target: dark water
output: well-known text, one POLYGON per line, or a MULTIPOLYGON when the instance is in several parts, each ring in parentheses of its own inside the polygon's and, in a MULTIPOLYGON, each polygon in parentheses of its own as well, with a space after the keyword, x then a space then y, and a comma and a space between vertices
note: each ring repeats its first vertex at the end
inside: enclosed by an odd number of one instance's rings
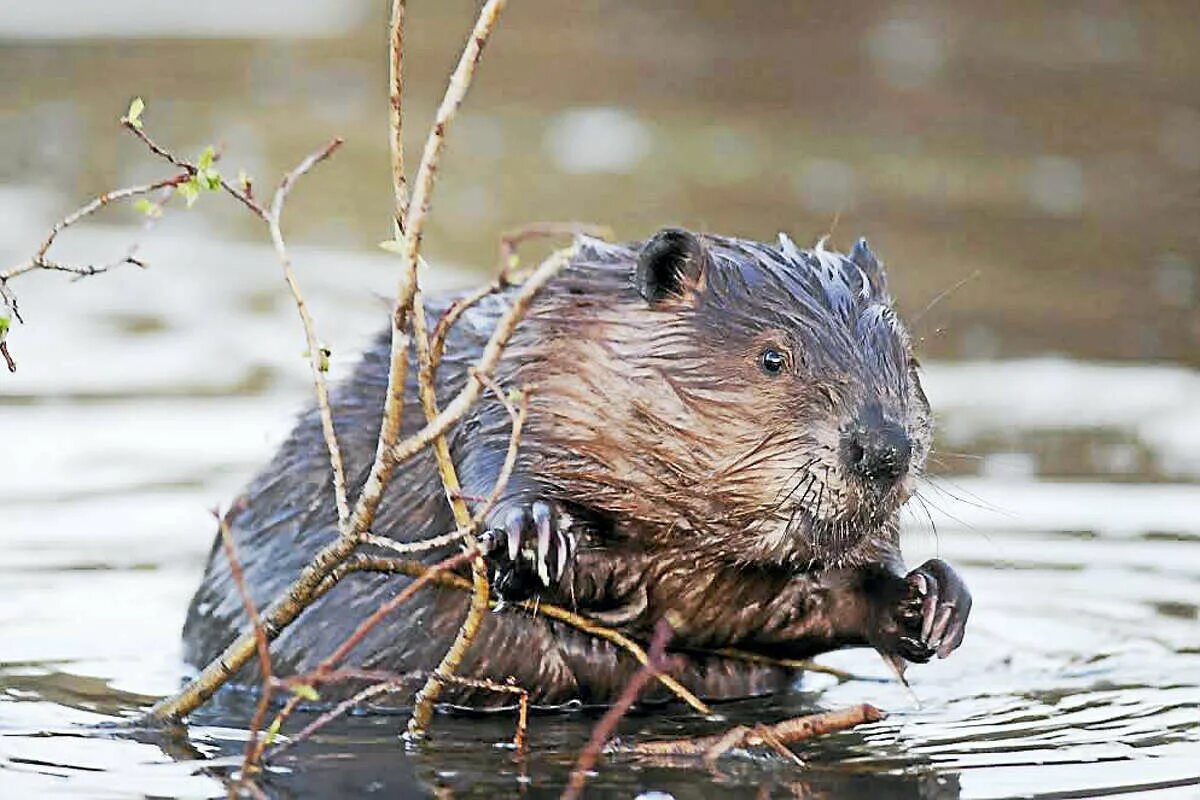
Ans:
MULTIPOLYGON (((802 747, 804 772, 769 756, 726 759, 717 777, 694 765, 603 760, 588 796, 629 797, 654 790, 684 797, 1195 797, 1200 795, 1200 106, 1196 11, 1189 3, 832 5, 602 4, 587 10, 513 0, 452 143, 428 242, 435 286, 468 282, 491 262, 496 231, 533 219, 578 218, 613 224, 624 238, 670 223, 767 238, 781 229, 804 241, 832 228, 838 244, 864 232, 891 265, 892 283, 919 336, 940 431, 935 471, 905 519, 908 562, 938 555, 958 565, 977 598, 966 644, 949 660, 909 671, 918 707, 870 652, 836 653, 823 660, 870 678, 842 683, 812 675, 789 697, 722 707, 723 723, 672 712, 626 719, 623 736, 679 735, 869 701, 891 712, 886 721, 802 747)), ((301 339, 270 250, 238 211, 208 197, 145 236, 142 255, 154 266, 73 284, 45 275, 15 283, 28 323, 9 339, 21 370, 0 383, 0 797, 216 797, 245 740, 249 702, 229 697, 178 731, 117 735, 101 725, 130 717, 180 682, 178 629, 213 534, 208 508, 226 502, 278 441, 308 396, 301 339)), ((240 4, 214 0, 195 12, 67 2, 0 13, 0 264, 25 258, 54 219, 87 194, 158 173, 114 126, 132 93, 147 97, 150 129, 187 152, 222 139, 231 166, 270 177, 335 132, 348 136, 348 147, 298 190, 287 217, 301 278, 338 373, 382 318, 397 265, 373 244, 388 235, 380 3, 240 4)), ((274 796, 556 796, 595 719, 582 715, 534 718, 529 758, 513 759, 510 717, 438 719, 430 743, 410 751, 399 740, 402 716, 349 718, 275 764, 264 786, 274 796)), ((466 26, 470 3, 413 4, 413 145, 466 26)), ((120 211, 63 238, 63 258, 119 256, 137 233, 135 214, 120 211)))

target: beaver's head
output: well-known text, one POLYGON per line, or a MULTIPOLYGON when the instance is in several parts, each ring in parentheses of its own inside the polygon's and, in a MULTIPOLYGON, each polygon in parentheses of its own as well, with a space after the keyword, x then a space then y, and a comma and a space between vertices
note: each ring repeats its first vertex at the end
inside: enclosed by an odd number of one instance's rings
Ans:
POLYGON ((829 564, 843 562, 863 541, 892 538, 898 508, 912 493, 931 446, 931 419, 908 336, 889 297, 883 268, 862 239, 847 256, 823 249, 801 250, 783 235, 775 246, 667 228, 635 249, 595 245, 580 260, 627 270, 620 317, 604 312, 599 332, 573 343, 573 393, 579 393, 581 379, 593 387, 585 406, 600 418, 578 429, 579 418, 559 429, 589 464, 566 468, 570 479, 611 511, 664 524, 673 537, 685 537, 745 562, 814 560, 829 564))

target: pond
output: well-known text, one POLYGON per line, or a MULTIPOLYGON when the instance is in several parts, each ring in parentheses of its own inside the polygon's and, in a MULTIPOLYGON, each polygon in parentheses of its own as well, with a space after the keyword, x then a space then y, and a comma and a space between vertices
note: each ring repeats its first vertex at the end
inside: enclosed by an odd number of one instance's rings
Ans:
MULTIPOLYGON (((1186 5, 1082 11, 1033 5, 1010 13, 976 1, 938 11, 876 3, 735 15, 719 3, 665 4, 658 14, 611 4, 558 29, 552 2, 514 2, 486 58, 450 152, 429 241, 434 289, 478 283, 494 261, 496 231, 531 220, 570 217, 612 224, 628 239, 670 223, 767 239, 781 229, 806 242, 831 229, 839 246, 865 233, 887 261, 901 308, 914 320, 939 433, 931 473, 904 514, 906 561, 941 556, 961 570, 976 599, 966 641, 951 659, 909 669, 910 694, 871 651, 842 651, 820 659, 861 677, 845 682, 812 673, 788 696, 720 706, 721 722, 675 710, 629 716, 622 737, 680 736, 869 701, 890 713, 886 720, 798 747, 804 771, 770 755, 726 757, 717 776, 698 765, 603 758, 587 797, 712 797, 1195 797, 1200 790, 1200 195, 1200 56, 1179 31, 1196 26, 1186 5)), ((271 452, 309 399, 301 334, 270 248, 239 210, 207 196, 192 211, 174 210, 149 233, 124 209, 64 236, 60 256, 83 261, 120 255, 135 239, 150 269, 123 269, 76 284, 45 274, 14 283, 26 320, 9 338, 20 369, 0 382, 0 797, 211 797, 225 794, 220 777, 239 763, 253 699, 228 694, 172 732, 115 730, 185 677, 178 632, 215 532, 210 509, 226 504, 271 452)), ((347 148, 298 188, 287 221, 302 282, 338 377, 385 318, 397 261, 373 245, 387 236, 388 179, 384 131, 381 6, 316 3, 277 33, 254 11, 242 32, 211 22, 142 20, 134 3, 113 3, 108 20, 80 2, 78 27, 52 31, 34 10, 0 23, 1 265, 26 259, 55 220, 88 195, 158 173, 114 123, 134 93, 146 96, 148 125, 187 153, 217 141, 264 184, 333 133, 348 135, 347 148)), ((532 718, 529 756, 514 758, 511 716, 437 718, 430 742, 410 749, 399 740, 404 716, 351 716, 275 762, 263 786, 273 796, 556 797, 597 717, 581 712, 532 718)), ((465 30, 472 3, 413 4, 412 146, 465 30)))

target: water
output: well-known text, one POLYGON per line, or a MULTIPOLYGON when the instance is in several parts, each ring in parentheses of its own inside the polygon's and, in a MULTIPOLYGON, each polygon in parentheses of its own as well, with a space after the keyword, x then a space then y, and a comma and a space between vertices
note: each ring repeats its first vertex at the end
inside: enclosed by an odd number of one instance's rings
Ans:
MULTIPOLYGON (((768 755, 725 759, 718 777, 695 765, 603 759, 588 796, 628 797, 654 789, 679 797, 1197 797, 1200 788, 1200 244, 1195 235, 1198 59, 1184 32, 1195 25, 1184 3, 1151 14, 1115 4, 1102 13, 1031 7, 1014 17, 974 2, 939 11, 867 3, 836 15, 816 9, 731 18, 714 3, 658 16, 614 5, 553 33, 551 5, 514 1, 454 140, 430 238, 434 286, 469 284, 492 258, 495 231, 524 221, 567 216, 612 223, 631 238, 669 221, 765 238, 784 228, 803 241, 837 222, 835 240, 866 232, 890 263, 900 303, 915 318, 940 433, 933 474, 904 518, 907 562, 938 556, 957 565, 977 598, 965 645, 951 659, 908 671, 919 707, 869 651, 840 652, 821 659, 865 677, 844 683, 810 675, 789 697, 724 706, 720 724, 677 712, 627 718, 622 736, 684 735, 868 701, 891 713, 886 721, 800 747, 805 772, 768 755), (980 274, 923 313, 931 300, 978 270, 980 274), (715 72, 708 54, 720 51, 732 69, 715 72)), ((174 732, 112 730, 180 683, 179 629, 214 531, 209 509, 228 501, 284 434, 308 396, 301 337, 272 255, 252 223, 208 197, 142 238, 149 270, 126 269, 76 285, 45 275, 15 284, 28 322, 11 339, 21 371, 0 381, 0 797, 219 797, 244 743, 251 701, 228 696, 174 732)), ((347 149, 300 187, 287 217, 298 267, 337 375, 378 325, 394 287, 395 262, 372 245, 386 236, 387 180, 377 11, 357 9, 329 29, 327 7, 314 3, 313 18, 291 20, 290 41, 247 19, 244 39, 216 24, 171 20, 138 22, 138 40, 120 40, 122 4, 108 21, 81 5, 79 26, 46 43, 46 20, 31 12, 0 27, 0 142, 4 147, 0 264, 26 256, 52 221, 87 193, 156 173, 112 125, 133 92, 146 95, 152 129, 189 152, 218 137, 262 181, 335 132, 349 135, 347 149)), ((556 796, 595 718, 584 714, 534 718, 529 758, 513 760, 510 717, 438 718, 429 744, 407 751, 398 738, 403 716, 350 717, 274 763, 265 785, 272 796, 556 796)), ((469 2, 414 6, 413 102, 422 121, 463 29, 469 2)), ((139 233, 129 212, 64 236, 63 259, 119 255, 139 233)))

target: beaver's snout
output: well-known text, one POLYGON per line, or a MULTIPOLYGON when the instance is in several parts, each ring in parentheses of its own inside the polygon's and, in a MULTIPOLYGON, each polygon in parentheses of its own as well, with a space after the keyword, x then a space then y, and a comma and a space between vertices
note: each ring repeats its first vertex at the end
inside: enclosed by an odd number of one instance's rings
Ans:
POLYGON ((845 428, 842 433, 841 456, 847 470, 863 482, 866 488, 882 494, 891 489, 908 471, 913 449, 911 440, 904 427, 885 417, 877 406, 868 406, 855 423, 845 428))

